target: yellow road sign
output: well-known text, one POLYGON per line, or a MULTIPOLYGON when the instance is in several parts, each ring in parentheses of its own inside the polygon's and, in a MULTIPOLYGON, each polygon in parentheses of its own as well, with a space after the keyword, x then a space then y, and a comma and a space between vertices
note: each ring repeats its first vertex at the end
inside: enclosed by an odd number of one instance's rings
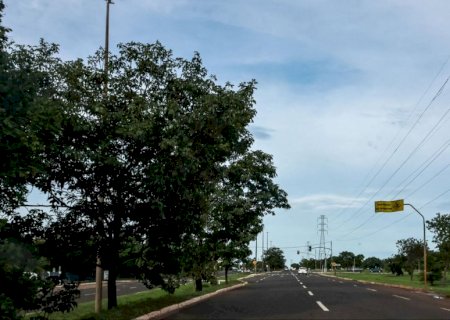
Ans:
POLYGON ((404 201, 402 198, 401 200, 389 201, 375 201, 375 212, 392 212, 403 211, 404 209, 404 201))

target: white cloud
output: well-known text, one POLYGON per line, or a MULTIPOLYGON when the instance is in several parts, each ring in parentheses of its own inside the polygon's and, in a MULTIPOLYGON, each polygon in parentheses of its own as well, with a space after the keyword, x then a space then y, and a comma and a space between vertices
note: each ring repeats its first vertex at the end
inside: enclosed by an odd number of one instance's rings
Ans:
MULTIPOLYGON (((443 65, 450 52, 450 21, 448 17, 450 2, 446 0, 375 1, 293 0, 144 0, 116 0, 111 9, 111 48, 118 42, 136 41, 153 42, 158 38, 178 56, 191 57, 194 51, 199 51, 206 67, 222 81, 239 82, 256 78, 258 85, 256 96, 258 114, 251 128, 256 140, 255 147, 272 154, 278 171, 277 183, 289 193, 293 209, 265 220, 274 242, 303 243, 316 237, 316 217, 323 212, 334 217, 332 225, 341 224, 382 186, 438 120, 448 107, 450 87, 435 102, 390 161, 366 189, 367 184, 398 144, 416 118, 429 102, 450 71, 450 64, 443 65), (441 67, 442 71, 421 100, 421 96, 441 67), (340 216, 335 214, 350 203, 350 209, 340 216)), ((36 43, 40 37, 59 43, 64 58, 86 57, 104 44, 105 0, 6 0, 4 24, 14 29, 11 38, 20 43, 36 43)), ((402 188, 397 186, 448 138, 448 116, 439 129, 377 195, 381 198, 388 197, 402 188)), ((414 195, 413 201, 420 206, 448 188, 449 169, 414 195)), ((406 189, 404 195, 419 187, 444 166, 449 156, 447 151, 406 189)), ((390 243, 415 231, 415 218, 401 228, 383 231, 383 242, 390 243)), ((428 219, 437 212, 450 212, 445 197, 423 208, 428 219)), ((340 229, 344 233, 350 231, 373 213, 371 208, 366 208, 340 229)), ((382 227, 391 216, 384 216, 361 228, 355 234, 382 227)), ((360 240, 360 249, 373 252, 377 233, 368 241, 360 240)), ((393 249, 387 245, 384 256, 389 256, 393 249)), ((352 251, 350 242, 341 247, 352 251)))
POLYGON ((301 208, 302 209, 318 211, 339 209, 350 208, 348 209, 359 207, 367 199, 359 198, 354 198, 333 194, 315 194, 302 197, 291 199, 289 201, 292 206, 301 208))

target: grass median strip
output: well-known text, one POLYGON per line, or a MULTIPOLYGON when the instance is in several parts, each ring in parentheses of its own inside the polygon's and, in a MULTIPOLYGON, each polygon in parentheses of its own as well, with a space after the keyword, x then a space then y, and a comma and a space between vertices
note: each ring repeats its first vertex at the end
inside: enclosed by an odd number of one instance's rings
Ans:
POLYGON ((181 303, 190 299, 204 295, 225 288, 241 283, 238 279, 249 274, 234 274, 229 276, 229 284, 223 282, 219 285, 214 285, 204 284, 202 292, 195 292, 193 283, 186 284, 177 289, 174 294, 170 294, 160 289, 154 289, 129 295, 118 296, 118 307, 111 310, 106 310, 107 300, 103 300, 103 309, 101 313, 97 314, 94 313, 94 302, 79 303, 78 307, 72 312, 63 314, 59 313, 52 314, 50 317, 51 320, 57 320, 61 319, 74 320, 87 319, 91 320, 116 319, 132 319, 151 312, 156 311, 168 306, 181 303))
MULTIPOLYGON (((396 286, 407 287, 417 289, 424 289, 424 283, 419 279, 417 275, 414 276, 412 281, 408 275, 400 276, 396 276, 392 274, 382 273, 368 273, 364 272, 360 273, 342 272, 337 272, 336 276, 342 278, 369 282, 373 283, 393 285, 396 286)), ((450 299, 450 284, 447 280, 447 283, 439 282, 435 283, 433 286, 429 285, 427 286, 427 290, 436 293, 441 294, 450 299)), ((334 275, 331 272, 330 275, 334 275)))

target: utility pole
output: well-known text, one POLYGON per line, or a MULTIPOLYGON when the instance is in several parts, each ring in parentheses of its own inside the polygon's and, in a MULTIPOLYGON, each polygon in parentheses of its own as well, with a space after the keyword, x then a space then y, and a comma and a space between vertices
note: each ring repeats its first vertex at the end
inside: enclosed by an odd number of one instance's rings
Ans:
MULTIPOLYGON (((104 88, 104 97, 105 105, 107 100, 108 94, 108 72, 109 50, 109 6, 113 3, 112 0, 106 0, 106 15, 105 38, 104 68, 105 77, 104 88)), ((95 313, 100 313, 102 308, 102 290, 103 270, 101 262, 100 249, 99 247, 97 254, 96 265, 96 280, 95 303, 95 313)))
POLYGON ((257 251, 258 245, 257 240, 257 236, 256 234, 255 245, 255 266, 254 264, 255 270, 255 274, 257 271, 257 265, 258 249, 257 251))
POLYGON ((320 232, 319 256, 319 260, 323 259, 324 260, 323 269, 324 273, 327 269, 326 253, 325 240, 325 234, 327 226, 326 218, 325 215, 321 215, 318 220, 319 220, 318 225, 318 232, 320 232))
POLYGON ((264 261, 264 230, 262 233, 262 251, 261 255, 262 267, 262 271, 264 271, 265 264, 264 261))
POLYGON ((424 286, 426 289, 427 285, 427 251, 426 234, 425 219, 423 215, 411 204, 407 203, 403 204, 409 206, 412 208, 422 217, 423 223, 423 252, 424 264, 423 268, 424 272, 424 286))
POLYGON ((270 249, 269 248, 269 241, 268 238, 269 240, 268 233, 270 232, 266 232, 266 250, 270 249))

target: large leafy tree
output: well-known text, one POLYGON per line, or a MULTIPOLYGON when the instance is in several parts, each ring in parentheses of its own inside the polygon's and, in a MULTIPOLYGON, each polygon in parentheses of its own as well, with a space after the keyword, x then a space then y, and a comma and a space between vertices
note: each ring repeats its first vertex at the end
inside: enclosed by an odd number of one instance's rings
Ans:
POLYGON ((262 219, 265 214, 274 214, 274 208, 289 208, 286 192, 280 188, 273 180, 276 176, 276 169, 273 164, 271 156, 259 150, 257 151, 248 151, 244 154, 236 157, 227 164, 224 169, 224 174, 217 186, 216 191, 212 198, 212 208, 206 226, 207 237, 216 245, 216 258, 222 259, 225 270, 226 280, 228 271, 234 259, 243 259, 249 255, 248 244, 263 228, 262 219))
POLYGON ((120 248, 123 241, 131 236, 138 237, 144 243, 141 264, 144 268, 144 275, 151 284, 164 284, 164 274, 173 274, 179 270, 178 257, 182 242, 202 228, 209 205, 208 198, 221 175, 220 166, 234 153, 246 150, 253 140, 246 127, 255 114, 253 97, 254 83, 243 83, 236 89, 230 84, 218 85, 213 77, 209 77, 197 54, 190 60, 176 58, 159 43, 151 44, 130 43, 119 45, 119 55, 111 57, 109 64, 108 95, 104 94, 105 75, 102 64, 103 53, 99 52, 86 62, 79 60, 65 63, 59 70, 59 88, 54 97, 63 112, 62 130, 56 143, 57 148, 46 159, 47 175, 38 181, 39 187, 49 194, 53 204, 68 206, 70 213, 88 219, 94 226, 102 265, 109 270, 108 289, 108 308, 117 306, 115 282, 120 248))
MULTIPOLYGON (((46 150, 52 147, 52 142, 59 129, 59 122, 58 111, 50 98, 53 91, 52 79, 58 60, 55 56, 58 50, 56 45, 46 43, 42 40, 38 46, 27 46, 15 45, 8 40, 7 35, 8 29, 0 25, 0 154, 4 155, 0 164, 0 210, 5 213, 10 213, 25 201, 27 190, 26 186, 34 181, 36 177, 42 170, 42 160, 46 153, 46 150)), ((1 15, 4 8, 3 1, 0 1, 0 24, 1 22, 1 15)))
POLYGON ((275 247, 271 247, 264 252, 263 259, 264 265, 269 267, 270 270, 277 270, 284 269, 286 260, 283 251, 279 248, 275 247))
POLYGON ((344 252, 340 252, 338 256, 336 258, 336 262, 342 265, 341 266, 341 267, 347 269, 352 267, 355 261, 355 254, 352 252, 346 251, 342 251, 344 252))
POLYGON ((206 208, 210 211, 205 212, 204 228, 200 229, 200 233, 192 235, 190 250, 184 250, 188 255, 185 259, 185 271, 190 272, 196 280, 196 289, 201 290, 202 278, 209 278, 208 272, 214 272, 214 267, 219 259, 225 270, 225 279, 228 280, 228 271, 236 260, 242 260, 249 256, 250 252, 248 245, 263 228, 262 221, 263 216, 267 214, 274 214, 274 208, 289 208, 286 193, 273 180, 276 176, 276 170, 272 162, 272 157, 261 151, 239 150, 241 154, 236 154, 229 160, 221 166, 222 174, 216 185, 215 190, 208 199, 210 205, 206 208))
POLYGON ((16 45, 8 40, 7 35, 8 29, 1 25, 1 19, 4 6, 3 1, 0 0, 0 151, 3 156, 0 165, 0 213, 2 217, 0 224, 0 315, 5 318, 12 319, 19 317, 21 312, 30 309, 41 309, 46 314, 55 310, 68 311, 76 305, 74 298, 78 291, 73 287, 69 287, 65 290, 54 291, 54 284, 31 276, 45 265, 38 255, 37 242, 42 240, 44 215, 33 212, 25 216, 17 215, 14 210, 25 202, 28 184, 33 184, 43 171, 43 160, 59 130, 59 121, 58 110, 51 99, 53 88, 53 76, 58 60, 55 56, 58 47, 41 41, 38 46, 24 46, 16 45))
POLYGON ((438 213, 435 217, 427 222, 427 226, 429 230, 433 232, 433 241, 437 246, 439 250, 439 253, 442 258, 443 263, 444 267, 444 279, 447 280, 447 274, 449 269, 450 261, 450 214, 442 214, 438 213))
POLYGON ((365 259, 364 260, 362 264, 363 267, 369 269, 382 268, 383 264, 382 260, 376 257, 369 257, 365 259))
POLYGON ((421 260, 423 256, 423 242, 417 239, 413 238, 408 238, 406 239, 402 239, 397 241, 398 255, 404 259, 403 268, 407 271, 410 276, 411 280, 413 279, 413 274, 416 267, 421 260))

